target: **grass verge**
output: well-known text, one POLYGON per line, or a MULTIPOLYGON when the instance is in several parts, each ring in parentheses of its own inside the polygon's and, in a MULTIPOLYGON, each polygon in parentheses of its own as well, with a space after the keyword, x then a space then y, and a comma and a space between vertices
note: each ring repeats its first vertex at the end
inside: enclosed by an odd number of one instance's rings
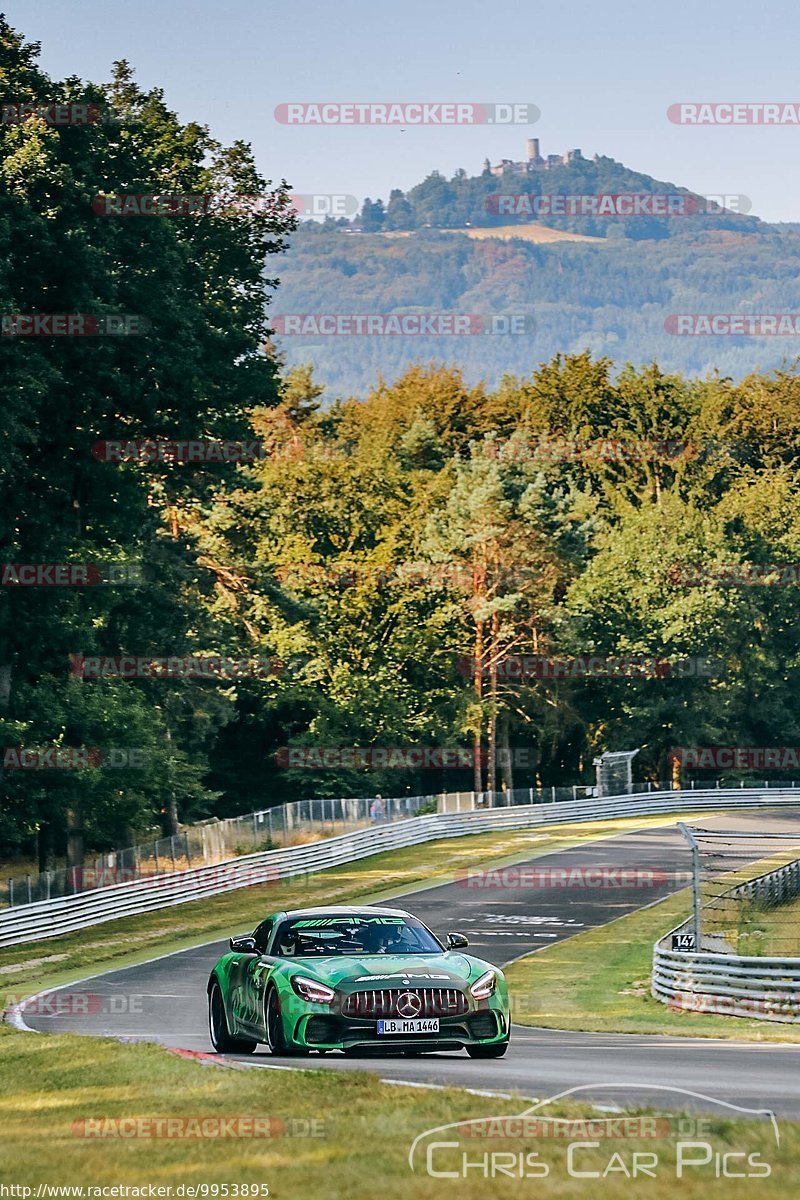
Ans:
POLYGON ((519 1024, 578 1031, 698 1036, 766 1042, 800 1042, 800 1027, 752 1019, 670 1009, 650 995, 653 942, 691 914, 691 897, 688 888, 651 906, 516 961, 505 970, 512 998, 514 1020, 519 1024))
POLYGON ((756 957, 795 957, 800 955, 800 898, 768 909, 762 902, 745 900, 738 905, 738 910, 733 913, 735 924, 729 935, 733 951, 738 954, 756 957))
MULTIPOLYGON (((668 1200, 679 1187, 682 1200, 706 1200, 717 1195, 732 1200, 750 1200, 755 1185, 761 1198, 791 1196, 800 1160, 800 1124, 780 1122, 781 1145, 778 1149, 771 1124, 712 1118, 701 1136, 716 1153, 755 1154, 759 1177, 768 1163, 768 1178, 717 1178, 714 1159, 686 1170, 676 1183, 677 1149, 687 1127, 679 1131, 674 1117, 660 1127, 658 1139, 599 1138, 577 1128, 574 1137, 549 1137, 525 1129, 524 1136, 460 1137, 449 1129, 435 1138, 457 1144, 433 1152, 432 1169, 456 1175, 428 1175, 424 1142, 411 1169, 407 1160, 412 1141, 425 1131, 451 1122, 521 1113, 529 1102, 488 1098, 455 1089, 427 1090, 388 1086, 370 1073, 229 1069, 182 1060, 157 1047, 74 1036, 24 1036, 0 1027, 0 1183, 35 1190, 41 1185, 84 1188, 83 1197, 103 1195, 88 1188, 144 1188, 127 1194, 148 1196, 148 1186, 171 1188, 171 1197, 187 1196, 186 1187, 206 1186, 205 1196, 252 1196, 243 1186, 267 1186, 271 1200, 340 1200, 483 1200, 485 1196, 589 1198, 668 1200), (157 1127, 152 1118, 178 1118, 183 1132, 201 1131, 205 1136, 141 1136, 157 1127), (274 1137, 232 1137, 250 1123, 267 1118, 274 1137), (634 1152, 646 1153, 654 1177, 630 1178, 634 1152), (568 1145, 572 1140, 595 1143, 578 1149, 572 1171, 597 1172, 597 1176, 577 1178, 568 1172, 568 1145)), ((543 1110, 551 1115, 599 1117, 590 1108, 563 1104, 543 1110)), ((753 1169, 738 1156, 732 1164, 739 1173, 753 1169)), ((695 1160, 706 1155, 689 1150, 695 1160)))

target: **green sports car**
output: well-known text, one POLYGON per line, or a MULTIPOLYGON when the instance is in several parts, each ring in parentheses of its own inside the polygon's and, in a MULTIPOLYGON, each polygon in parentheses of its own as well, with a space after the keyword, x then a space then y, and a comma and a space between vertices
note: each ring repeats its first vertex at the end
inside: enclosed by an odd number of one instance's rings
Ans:
POLYGON ((274 913, 261 922, 252 935, 230 939, 230 949, 216 963, 207 982, 211 1042, 219 1053, 250 1054, 263 1042, 276 1056, 338 1050, 354 1055, 369 1050, 418 1054, 428 1051, 465 1050, 474 1058, 497 1058, 507 1051, 510 1029, 508 991, 502 971, 463 952, 468 943, 462 934, 450 933, 444 946, 419 919, 397 908, 336 906, 274 913))

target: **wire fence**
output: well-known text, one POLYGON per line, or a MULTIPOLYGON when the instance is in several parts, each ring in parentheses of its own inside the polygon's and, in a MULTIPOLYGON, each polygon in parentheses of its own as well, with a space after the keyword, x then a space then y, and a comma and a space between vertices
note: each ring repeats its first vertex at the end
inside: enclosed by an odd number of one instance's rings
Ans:
POLYGON ((800 826, 794 832, 746 831, 720 831, 681 826, 693 851, 693 918, 688 927, 694 935, 694 948, 700 951, 754 957, 790 957, 800 955, 800 826))
MULTIPOLYGON (((283 848, 426 813, 462 812, 516 805, 557 803, 597 796, 596 786, 580 784, 488 792, 465 791, 389 798, 365 798, 311 799, 280 804, 231 819, 212 819, 184 827, 179 834, 96 855, 77 865, 36 873, 17 874, 0 881, 0 907, 10 907, 86 892, 142 878, 169 874, 204 865, 212 865, 263 850, 283 848)), ((699 787, 800 787, 800 783, 738 780, 726 784, 723 777, 699 787)), ((636 794, 673 790, 670 782, 633 783, 607 795, 636 794)))
POLYGON ((183 828, 177 835, 98 855, 80 865, 7 879, 0 888, 0 905, 11 907, 76 894, 135 880, 228 861, 242 855, 301 844, 380 823, 386 823, 437 810, 438 797, 434 796, 415 796, 377 800, 373 798, 316 799, 292 802, 225 820, 213 819, 183 828))

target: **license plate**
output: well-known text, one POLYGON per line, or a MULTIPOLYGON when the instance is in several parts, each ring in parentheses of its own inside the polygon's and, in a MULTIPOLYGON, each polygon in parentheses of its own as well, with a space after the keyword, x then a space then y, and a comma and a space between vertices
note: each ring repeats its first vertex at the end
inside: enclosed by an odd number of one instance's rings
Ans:
POLYGON ((377 1021, 377 1035, 397 1035, 439 1032, 439 1018, 421 1019, 386 1019, 377 1021))

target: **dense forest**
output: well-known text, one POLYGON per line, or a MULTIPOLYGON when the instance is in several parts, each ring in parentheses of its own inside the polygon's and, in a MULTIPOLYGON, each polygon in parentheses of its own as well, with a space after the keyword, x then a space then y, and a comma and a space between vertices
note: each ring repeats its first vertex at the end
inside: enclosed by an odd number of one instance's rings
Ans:
MULTIPOLYGON (((35 119, 0 126, 1 313, 135 314, 148 318, 141 336, 81 337, 3 337, 2 586, 0 593, 0 729, 4 751, 0 821, 2 855, 37 853, 43 866, 64 853, 121 845, 142 831, 307 796, 422 794, 446 788, 570 783, 591 778, 594 753, 640 747, 639 776, 664 778, 674 746, 791 745, 800 741, 797 590, 777 570, 737 577, 733 565, 800 563, 800 378, 793 368, 737 378, 725 353, 717 376, 701 381, 654 364, 626 368, 603 340, 585 352, 542 356, 530 345, 511 355, 508 337, 462 339, 451 352, 464 366, 366 362, 372 383, 360 400, 322 388, 344 341, 310 366, 285 362, 270 334, 271 311, 360 310, 358 273, 371 255, 374 303, 485 311, 572 306, 577 338, 586 305, 586 262, 594 262, 609 307, 622 289, 632 309, 662 308, 680 281, 684 309, 707 311, 724 302, 733 262, 725 246, 662 239, 663 275, 635 242, 608 248, 481 244, 435 232, 385 244, 329 230, 306 231, 285 254, 294 225, 288 186, 261 179, 246 146, 221 147, 202 126, 180 123, 159 91, 142 92, 125 62, 105 87, 47 80, 37 65, 37 49, 1 23, 2 64, 13 95, 93 102, 114 119, 66 129, 35 119), (168 214, 117 221, 98 212, 94 197, 120 193, 270 195, 271 205, 179 218, 168 214), (355 757, 352 765, 319 766, 319 749, 464 749, 473 766, 420 768, 355 757), (204 461, 141 449, 175 441, 256 446, 238 461, 204 461), (216 660, 217 672, 125 673, 120 660, 216 660), (625 673, 544 669, 552 661, 574 665, 589 656, 651 665, 625 673), (472 378, 489 342, 508 370, 495 384, 472 378), (88 569, 65 578, 21 569, 50 564, 88 569), (34 747, 49 767, 18 769, 34 747), (702 660, 714 671, 670 667, 702 660)), ((753 277, 767 267, 759 300, 766 308, 797 266, 769 230, 744 248, 753 277)))
POLYGON ((417 362, 434 359, 460 367, 469 383, 498 387, 504 373, 524 374, 556 355, 586 352, 641 366, 656 359, 664 370, 702 377, 717 372, 739 380, 753 370, 769 370, 794 360, 800 347, 798 336, 678 335, 670 329, 671 314, 800 313, 800 235, 795 230, 761 224, 754 230, 700 229, 694 217, 675 219, 672 237, 647 240, 608 237, 598 242, 531 243, 520 238, 473 240, 465 233, 425 229, 406 234, 349 234, 336 227, 304 222, 293 236, 281 270, 282 285, 275 306, 277 313, 421 313, 520 314, 530 319, 523 334, 464 336, 279 336, 276 342, 290 367, 314 360, 318 377, 333 396, 366 396, 378 375, 390 381, 417 362))

